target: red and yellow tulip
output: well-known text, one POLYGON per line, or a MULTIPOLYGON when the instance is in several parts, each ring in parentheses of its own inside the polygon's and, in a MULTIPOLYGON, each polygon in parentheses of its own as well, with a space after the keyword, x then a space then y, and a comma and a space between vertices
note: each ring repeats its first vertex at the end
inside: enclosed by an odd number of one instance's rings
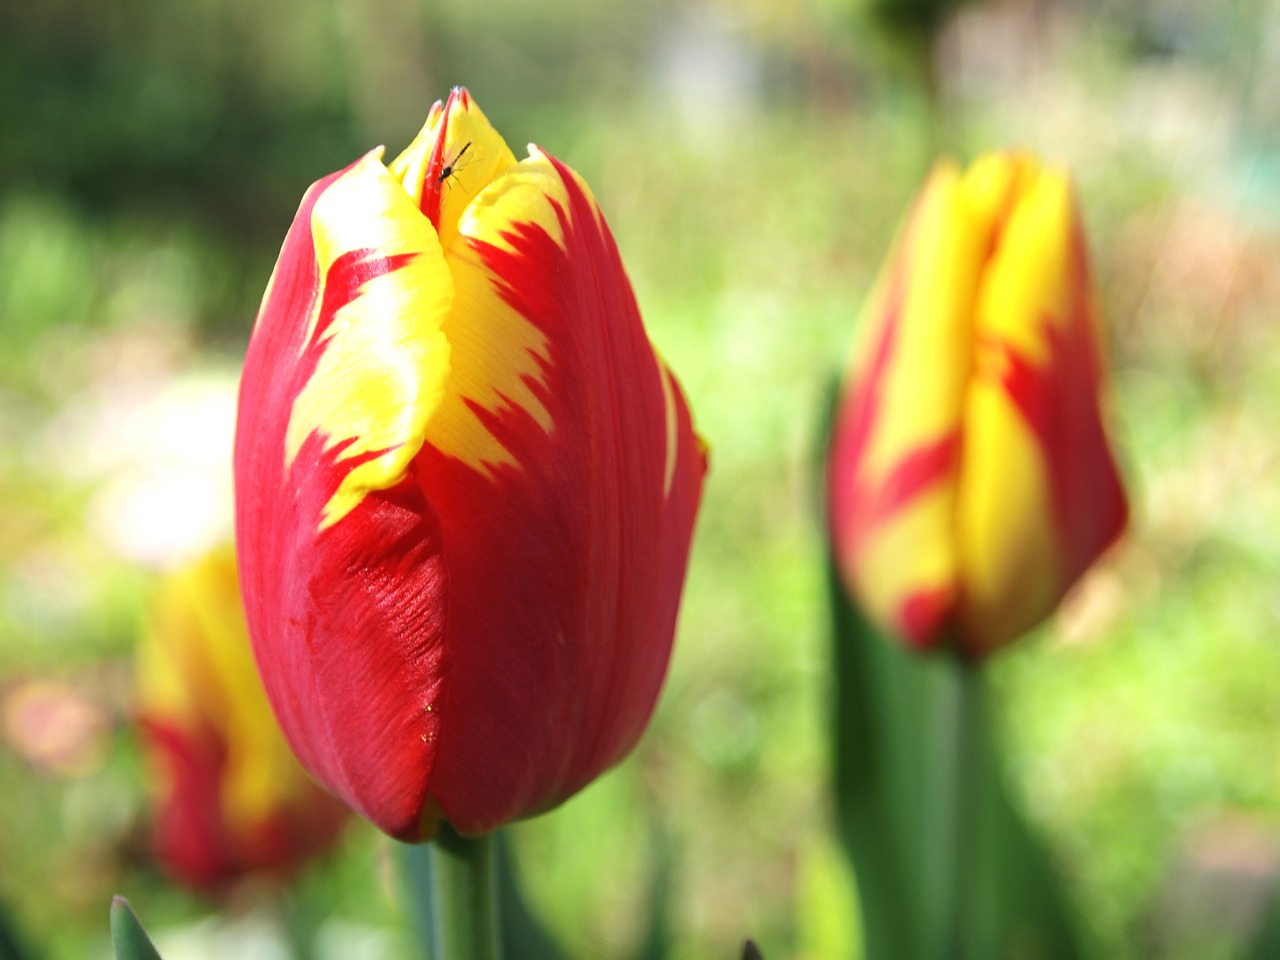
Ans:
POLYGON ((294 759, 273 717, 257 676, 240 601, 234 554, 224 548, 172 576, 158 592, 138 652, 136 695, 139 724, 148 761, 154 810, 154 841, 157 860, 171 874, 188 884, 204 887, 220 884, 252 871, 282 872, 331 843, 348 816, 346 809, 312 782, 294 759))
POLYGON ((1049 614, 1070 586, 1121 532, 1127 520, 1126 500, 1099 411, 1104 379, 1098 341, 1099 311, 1073 191, 1066 174, 1023 155, 992 153, 962 172, 949 162, 937 165, 907 218, 865 311, 860 351, 834 427, 828 474, 829 532, 842 577, 868 616, 918 649, 952 644, 968 656, 980 656, 1018 637, 1049 614))
POLYGON ((390 835, 409 841, 430 837, 441 819, 472 836, 562 802, 629 751, 649 720, 667 665, 706 460, 679 387, 648 341, 614 241, 588 188, 577 174, 536 146, 519 162, 464 89, 433 107, 419 137, 388 166, 378 149, 310 188, 289 231, 254 327, 242 378, 236 443, 237 529, 243 591, 258 664, 276 715, 304 766, 345 801, 390 835))

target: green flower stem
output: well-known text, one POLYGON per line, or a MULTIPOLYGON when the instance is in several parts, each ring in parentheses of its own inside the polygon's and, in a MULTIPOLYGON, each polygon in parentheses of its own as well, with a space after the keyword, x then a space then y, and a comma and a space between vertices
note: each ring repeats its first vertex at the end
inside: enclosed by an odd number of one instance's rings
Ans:
POLYGON ((980 734, 980 671, 956 658, 944 657, 933 666, 933 710, 926 781, 929 785, 927 807, 930 814, 923 826, 925 869, 923 873, 926 947, 925 956, 931 960, 967 960, 965 946, 971 932, 967 928, 969 898, 966 894, 966 884, 974 878, 975 833, 979 812, 975 791, 981 788, 981 771, 975 768, 980 755, 976 739, 980 734))
POLYGON ((447 824, 441 824, 434 840, 428 844, 403 847, 405 879, 414 905, 415 921, 429 960, 501 960, 499 937, 496 846, 492 835, 475 838, 463 838, 447 824))

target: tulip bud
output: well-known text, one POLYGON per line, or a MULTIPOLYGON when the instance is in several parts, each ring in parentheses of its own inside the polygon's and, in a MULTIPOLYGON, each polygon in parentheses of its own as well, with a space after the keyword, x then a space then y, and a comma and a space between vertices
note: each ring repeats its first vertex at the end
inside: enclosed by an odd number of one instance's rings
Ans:
POLYGON ((1099 412, 1103 376, 1098 341, 1099 309, 1088 266, 1080 219, 1067 175, 1026 156, 999 154, 980 158, 963 174, 949 163, 938 164, 915 202, 865 309, 862 345, 834 425, 827 478, 830 536, 841 576, 868 616, 916 648, 952 645, 975 658, 1015 639, 1047 616, 1082 573, 1120 534, 1127 520, 1127 503, 1099 412))
POLYGON ((257 662, 276 715, 304 766, 375 825, 403 841, 429 838, 442 818, 466 836, 559 804, 629 752, 646 726, 667 666, 706 460, 678 385, 649 343, 614 242, 593 197, 576 173, 535 146, 518 162, 464 89, 434 106, 420 135, 387 167, 379 149, 311 187, 288 234, 253 330, 242 378, 235 453, 241 579, 257 662))
POLYGON ((138 652, 137 705, 155 807, 154 840, 157 859, 177 879, 200 888, 220 884, 249 871, 284 871, 333 842, 348 812, 310 780, 293 757, 270 712, 255 669, 239 595, 234 555, 224 548, 171 577, 158 593, 138 652))

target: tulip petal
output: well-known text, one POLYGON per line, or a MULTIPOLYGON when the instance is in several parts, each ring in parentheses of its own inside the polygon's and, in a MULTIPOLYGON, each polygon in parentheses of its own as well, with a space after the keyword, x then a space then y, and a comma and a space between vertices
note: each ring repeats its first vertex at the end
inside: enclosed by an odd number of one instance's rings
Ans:
POLYGON ((437 519, 408 474, 430 417, 443 396, 451 352, 440 327, 453 299, 451 279, 434 231, 375 153, 315 185, 304 200, 282 250, 250 343, 242 381, 236 446, 237 528, 244 598, 261 672, 281 725, 304 765, 351 805, 395 835, 416 835, 435 751, 445 583, 437 519))
POLYGON ((325 279, 310 316, 295 375, 306 376, 293 402, 285 440, 286 469, 291 467, 302 445, 315 434, 324 437, 324 453, 334 452, 344 475, 325 506, 321 527, 329 526, 348 512, 369 490, 388 489, 404 477, 407 466, 421 444, 425 423, 439 402, 449 367, 449 343, 439 328, 453 298, 450 277, 436 238, 374 153, 359 161, 318 196, 311 220, 316 259, 325 279))
POLYGON ((462 833, 477 833, 556 804, 622 757, 637 740, 653 708, 665 672, 705 462, 681 394, 645 336, 636 305, 610 233, 584 184, 562 164, 536 150, 479 194, 458 225, 463 242, 449 249, 458 295, 444 330, 455 347, 453 375, 415 466, 415 476, 439 518, 450 578, 447 651, 449 660, 439 752, 430 791, 451 823, 462 833))
POLYGON ((974 377, 969 396, 964 477, 957 522, 965 576, 958 614, 971 645, 985 650, 1017 637, 1038 622, 1103 550, 1115 540, 1127 521, 1127 505, 1115 462, 1107 442, 1098 401, 1102 389, 1096 329, 1098 322, 1079 217, 1066 176, 1048 169, 1027 186, 988 265, 975 317, 977 344, 974 377))
POLYGON ((437 101, 417 137, 389 166, 390 173, 402 183, 407 193, 436 229, 442 247, 448 251, 457 240, 459 221, 467 207, 484 187, 515 164, 516 160, 508 146, 464 88, 454 88, 444 105, 437 101))
POLYGON ((960 446, 960 426, 971 355, 970 311, 985 239, 973 227, 973 219, 953 166, 941 163, 931 177, 915 207, 864 316, 867 358, 836 422, 829 478, 833 538, 842 557, 855 558, 857 577, 846 567, 846 577, 870 612, 917 645, 934 641, 953 600, 957 561, 951 537, 960 446))

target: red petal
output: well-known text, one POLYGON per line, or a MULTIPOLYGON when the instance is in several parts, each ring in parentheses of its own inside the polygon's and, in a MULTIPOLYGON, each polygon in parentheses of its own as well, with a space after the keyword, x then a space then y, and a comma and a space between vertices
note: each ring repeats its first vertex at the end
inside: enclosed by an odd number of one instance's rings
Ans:
POLYGON ((1051 360, 1039 365, 1005 343, 997 344, 1003 358, 1003 385, 1044 450, 1055 524, 1062 549, 1061 589, 1064 593, 1123 531, 1128 521, 1127 499, 1103 424, 1100 407, 1102 372, 1091 299, 1092 288, 1084 240, 1077 215, 1071 223, 1068 299, 1069 311, 1064 328, 1044 323, 1051 360))
POLYGON ((478 833, 560 802, 626 754, 644 730, 665 674, 705 462, 682 397, 649 344, 614 242, 596 208, 568 169, 552 160, 564 187, 563 200, 552 199, 562 242, 537 223, 516 223, 504 236, 506 246, 470 241, 506 302, 547 338, 541 382, 528 384, 550 417, 550 432, 515 402, 494 412, 473 403, 475 416, 511 455, 511 461, 476 470, 428 443, 417 459, 415 476, 439 515, 451 583, 447 642, 450 664, 439 755, 430 790, 451 823, 464 833, 478 833))
POLYGON ((343 459, 349 439, 328 448, 319 430, 310 433, 286 463, 286 436, 297 399, 312 377, 326 346, 325 331, 338 310, 359 297, 364 283, 402 268, 406 260, 367 249, 339 256, 321 278, 312 231, 312 213, 318 199, 345 171, 320 181, 305 198, 284 245, 249 348, 242 378, 236 445, 237 537, 245 608, 264 685, 286 736, 306 768, 353 807, 392 835, 416 838, 435 751, 438 716, 433 709, 440 681, 445 579, 435 515, 416 487, 406 480, 387 490, 367 493, 335 523, 324 525, 325 508, 345 478, 382 451, 368 451, 343 459))

